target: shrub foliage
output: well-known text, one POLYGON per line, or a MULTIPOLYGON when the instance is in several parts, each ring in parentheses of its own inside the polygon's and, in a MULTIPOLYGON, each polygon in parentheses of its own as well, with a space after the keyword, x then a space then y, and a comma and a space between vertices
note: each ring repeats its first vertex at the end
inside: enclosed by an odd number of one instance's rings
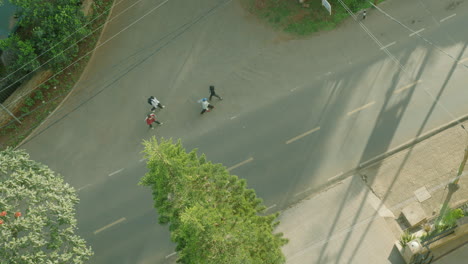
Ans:
POLYGON ((37 162, 30 160, 28 155, 23 151, 15 151, 8 149, 0 152, 0 263, 30 264, 41 263, 83 263, 88 260, 93 253, 82 238, 75 234, 77 222, 75 218, 75 211, 74 206, 79 202, 75 190, 67 184, 64 183, 62 178, 58 176, 46 166, 37 162))
POLYGON ((159 142, 154 138, 144 142, 145 148, 144 152, 148 163, 149 172, 141 179, 140 184, 151 188, 160 223, 169 223, 170 227, 172 240, 177 243, 178 263, 232 264, 277 263, 285 263, 285 258, 281 251, 281 246, 287 243, 287 239, 283 238, 281 233, 273 234, 274 228, 279 222, 275 220, 278 214, 263 216, 257 214, 265 210, 261 199, 257 198, 254 190, 246 188, 246 181, 230 174, 225 167, 220 164, 213 164, 206 159, 205 155, 197 156, 196 149, 187 154, 180 141, 175 144, 170 140, 161 139, 159 142))
POLYGON ((49 68, 56 70, 71 62, 78 52, 78 43, 81 38, 89 33, 89 29, 85 26, 86 19, 81 10, 80 0, 8 0, 18 7, 18 19, 17 30, 6 39, 0 41, 0 48, 9 54, 7 66, 7 75, 11 74, 9 79, 12 83, 18 81, 21 77, 35 69, 40 65, 44 64, 49 68))

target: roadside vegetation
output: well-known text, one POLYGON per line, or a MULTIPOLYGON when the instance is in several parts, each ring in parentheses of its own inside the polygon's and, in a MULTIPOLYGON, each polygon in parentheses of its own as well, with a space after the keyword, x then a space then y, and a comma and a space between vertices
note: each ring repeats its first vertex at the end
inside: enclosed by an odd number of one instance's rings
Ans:
POLYGON ((178 257, 177 263, 199 263, 210 264, 229 263, 233 264, 260 263, 280 264, 286 262, 280 247, 288 242, 283 237, 281 233, 273 233, 274 229, 279 223, 276 219, 279 213, 264 215, 266 208, 253 189, 248 189, 246 181, 230 174, 226 167, 220 164, 214 164, 207 160, 205 155, 198 156, 195 149, 187 154, 180 141, 174 144, 171 140, 162 139, 158 142, 154 137, 148 141, 144 141, 148 172, 140 181, 140 185, 149 187, 153 195, 154 205, 157 210, 160 224, 168 224, 172 239, 177 245, 176 249, 178 257))
MULTIPOLYGON (((251 13, 270 24, 274 28, 295 35, 304 36, 319 31, 333 29, 345 19, 349 17, 348 13, 339 2, 338 0, 328 0, 332 7, 332 15, 327 11, 320 0, 304 0, 302 4, 297 0, 240 0, 244 7, 251 13)), ((343 0, 344 3, 355 13, 363 9, 372 7, 368 0, 343 0)), ((374 3, 382 2, 384 0, 371 0, 374 3)))
POLYGON ((0 263, 32 264, 37 263, 74 263, 78 264, 85 263, 90 259, 93 253, 90 247, 86 245, 86 241, 76 234, 77 226, 74 207, 79 201, 75 189, 64 183, 63 178, 52 171, 46 166, 30 159, 28 154, 23 151, 16 151, 9 149, 0 152, 0 263))
POLYGON ((95 0, 92 4, 92 13, 87 18, 83 14, 80 0, 56 0, 52 1, 34 0, 7 0, 19 7, 16 17, 18 18, 17 29, 6 39, 0 41, 0 47, 7 65, 0 71, 0 99, 4 100, 11 94, 24 82, 30 79, 33 74, 40 71, 50 70, 50 78, 42 82, 27 96, 22 97, 19 101, 22 105, 19 110, 13 113, 22 123, 20 124, 13 119, 8 123, 0 127, 0 149, 16 146, 34 130, 59 104, 71 90, 81 75, 95 47, 114 0, 95 0))
POLYGON ((457 220, 464 217, 468 216, 468 203, 463 203, 460 207, 453 209, 448 209, 441 218, 440 222, 436 222, 437 218, 434 218, 429 221, 421 226, 413 230, 409 228, 404 231, 399 240, 400 245, 404 248, 407 244, 409 242, 417 238, 421 242, 427 241, 457 227, 457 220), (421 233, 419 237, 415 235, 421 229, 425 231, 421 233))

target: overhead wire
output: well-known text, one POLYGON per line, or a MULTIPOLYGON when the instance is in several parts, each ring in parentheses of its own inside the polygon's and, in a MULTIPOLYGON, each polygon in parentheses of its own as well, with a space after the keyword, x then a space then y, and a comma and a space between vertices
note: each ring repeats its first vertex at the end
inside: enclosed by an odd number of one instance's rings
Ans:
POLYGON ((416 35, 427 43, 434 47, 439 51, 443 53, 459 64, 463 65, 464 67, 468 69, 468 65, 465 64, 460 62, 460 60, 459 60, 447 52, 445 51, 437 45, 432 42, 424 37, 418 32, 413 30, 398 20, 387 13, 379 7, 377 6, 373 3, 369 1, 370 4, 383 14, 400 25, 402 26, 413 34, 416 35))
MULTIPOLYGON (((137 23, 148 15, 150 14, 171 0, 164 0, 163 2, 159 4, 155 7, 151 9, 141 17, 136 20, 103 42, 98 44, 95 48, 89 51, 73 62, 67 66, 60 70, 56 72, 51 76, 37 85, 34 89, 38 88, 40 86, 61 73, 65 70, 74 65, 93 52, 100 47, 104 45, 108 42, 113 39, 132 26, 137 23)), ((24 97, 29 95, 27 94, 23 94, 25 95, 20 96, 11 102, 7 105, 4 107, 8 107, 14 104, 23 98, 24 97)))
MULTIPOLYGON (((110 87, 126 74, 158 52, 171 43, 175 39, 184 33, 194 25, 199 22, 210 14, 228 3, 232 2, 232 0, 226 0, 221 2, 208 10, 194 20, 187 22, 179 27, 176 31, 181 30, 172 37, 164 44, 148 55, 142 60, 130 66, 128 70, 120 76, 86 99, 76 107, 62 117, 55 121, 39 132, 31 138, 21 143, 24 144, 35 137, 47 130, 55 124, 71 113, 82 107, 87 102, 102 92, 110 87)), ((0 128, 1 129, 11 124, 15 120, 11 120, 8 124, 4 125, 0 128)), ((48 102, 49 103, 57 99, 63 95, 59 95, 48 102)), ((173 34, 175 32, 171 32, 162 38, 163 39, 173 34)), ((29 113, 21 116, 21 118, 31 114, 29 113)), ((146 13, 145 15, 148 14, 154 10, 146 13)), ((114 38, 118 33, 113 36, 114 38)), ((43 104, 40 108, 44 107, 43 104)), ((36 109, 32 111, 36 111, 36 109)))
MULTIPOLYGON (((414 35, 416 35, 427 43, 434 47, 439 51, 446 55, 459 65, 460 64, 464 66, 464 67, 468 69, 468 65, 467 65, 460 60, 456 58, 449 53, 444 50, 440 47, 420 34, 419 33, 418 31, 415 31, 410 28, 400 21, 392 16, 376 5, 372 2, 368 1, 371 5, 383 14, 400 25, 402 26, 409 31, 414 35)), ((464 125, 459 123, 462 129, 467 133, 468 133, 468 131, 465 127, 464 125)), ((468 136, 467 138, 467 145, 468 143, 468 136)), ((425 6, 424 7, 427 9, 425 6)))
MULTIPOLYGON (((375 36, 357 17, 342 0, 338 0, 343 7, 353 18, 368 35, 376 42, 380 49, 384 51, 391 60, 395 62, 400 69, 412 79, 413 79, 410 73, 390 51, 378 40, 375 36)), ((422 84, 423 91, 431 98, 433 102, 443 110, 448 115, 453 119, 451 120, 456 120, 456 124, 462 125, 462 124, 455 115, 446 108, 445 105, 440 102, 431 92, 426 89, 424 84, 422 84)), ((467 133, 468 135, 468 131, 462 126, 461 126, 467 133)))
MULTIPOLYGON (((108 23, 112 21, 124 13, 137 4, 143 0, 137 0, 135 3, 125 9, 121 12, 115 16, 111 18, 101 25, 87 34, 87 35, 76 41, 70 45, 64 50, 54 56, 45 62, 35 68, 28 73, 24 75, 10 84, 6 87, 0 90, 0 93, 8 89, 31 74, 35 72, 42 67, 54 59, 58 56, 74 46, 74 45, 90 36, 95 32, 103 27, 108 23)), ((61 43, 68 39, 78 31, 86 27, 91 23, 104 14, 106 12, 102 12, 101 14, 80 28, 76 30, 72 33, 36 57, 35 59, 38 59, 61 43)), ((20 67, 13 72, 8 74, 6 77, 2 78, 0 82, 5 80, 17 72, 33 62, 35 60, 31 60, 20 67)), ((123 2, 123 0, 115 4, 117 5, 123 2)), ((111 7, 105 11, 108 12, 111 8, 111 7)))
MULTIPOLYGON (((358 22, 361 27, 377 44, 387 55, 391 59, 392 59, 404 73, 409 74, 405 67, 401 64, 395 56, 388 51, 388 50, 373 34, 357 17, 342 0, 338 0, 340 3, 356 22, 358 22)), ((164 4, 170 0, 167 0, 162 3, 146 13, 141 17, 120 31, 104 42, 97 46, 91 51, 81 57, 80 58, 46 80, 37 86, 39 86, 57 75, 76 63, 93 51, 105 44, 112 39, 148 15, 164 4)), ((434 102, 438 105, 452 118, 456 119, 454 115, 428 91, 423 86, 423 90, 431 97, 434 102)), ((222 4, 230 2, 232 0, 229 0, 222 4)), ((52 100, 52 101, 56 99, 62 95, 60 95, 52 100)), ((21 118, 29 114, 25 114, 20 117, 21 118)), ((10 124, 10 121, 8 124, 1 127, 2 128, 10 124)), ((17 102, 20 98, 19 98, 13 102, 17 102)), ((461 124, 458 120, 457 124, 461 124)), ((462 128, 466 131, 464 127, 462 128)))

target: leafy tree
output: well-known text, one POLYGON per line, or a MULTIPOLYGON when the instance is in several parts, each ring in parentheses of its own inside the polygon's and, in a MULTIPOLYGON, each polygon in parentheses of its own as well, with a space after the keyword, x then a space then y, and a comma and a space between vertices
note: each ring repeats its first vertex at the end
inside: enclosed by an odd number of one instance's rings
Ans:
POLYGON ((28 73, 32 71, 40 65, 39 61, 37 59, 37 55, 35 50, 34 45, 29 39, 23 40, 16 34, 12 34, 9 38, 0 41, 0 50, 5 50, 7 53, 12 55, 8 60, 7 68, 9 72, 13 72, 17 69, 21 69, 16 72, 11 78, 18 79, 28 73))
POLYGON ((81 11, 77 0, 54 0, 50 1, 36 0, 9 0, 14 4, 21 7, 19 24, 34 42, 38 55, 48 51, 44 56, 43 61, 52 60, 50 65, 56 69, 71 62, 78 50, 78 46, 77 41, 89 32, 84 26, 86 19, 81 11))
POLYGON ((145 148, 144 152, 148 162, 149 172, 140 180, 140 185, 151 187, 160 223, 170 223, 171 239, 177 243, 178 263, 230 264, 285 263, 285 258, 281 251, 281 246, 287 243, 287 239, 283 238, 281 233, 273 234, 274 227, 280 222, 275 220, 278 215, 261 216, 257 214, 264 211, 265 207, 252 189, 246 189, 246 181, 230 174, 223 165, 208 162, 203 154, 199 158, 194 150, 187 154, 180 141, 175 144, 170 140, 161 139, 159 143, 155 138, 144 142, 145 148))
POLYGON ((8 70, 12 72, 24 65, 25 67, 22 72, 11 77, 10 79, 15 81, 21 76, 35 68, 40 64, 46 63, 47 67, 57 70, 72 62, 78 51, 78 43, 81 38, 90 32, 88 28, 84 26, 86 20, 80 8, 80 0, 8 0, 13 4, 19 7, 19 14, 18 29, 11 39, 5 40, 0 40, 0 46, 4 49, 13 53, 23 63, 17 62, 10 66, 8 70), (27 48, 21 46, 21 42, 27 44, 27 48), (27 64, 30 60, 33 63, 27 64))
POLYGON ((30 264, 41 263, 83 263, 88 260, 93 253, 82 238, 75 234, 76 224, 74 205, 79 202, 74 189, 69 185, 64 183, 62 178, 56 175, 49 168, 44 165, 29 159, 29 155, 22 151, 15 151, 11 149, 0 151, 0 263, 30 264))

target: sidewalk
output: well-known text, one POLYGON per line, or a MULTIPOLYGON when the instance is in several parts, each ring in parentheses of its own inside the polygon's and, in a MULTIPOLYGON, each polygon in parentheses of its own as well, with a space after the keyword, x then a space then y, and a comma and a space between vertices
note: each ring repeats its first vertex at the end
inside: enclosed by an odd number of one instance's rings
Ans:
MULTIPOLYGON (((468 143, 468 133, 463 130, 459 124, 441 132, 413 146, 359 171, 362 178, 366 179, 367 184, 397 218, 404 207, 411 203, 419 202, 429 218, 438 213, 448 191, 445 187, 456 175, 464 154, 464 150, 468 143)), ((459 184, 460 188, 452 197, 450 206, 458 206, 468 200, 468 175, 460 178, 459 184)), ((463 125, 468 128, 467 120, 463 125)))
MULTIPOLYGON (((404 263, 400 257, 398 251, 392 251, 395 238, 386 221, 375 209, 377 198, 372 194, 359 177, 354 176, 348 178, 332 188, 300 203, 296 206, 283 212, 279 218, 281 222, 276 231, 283 232, 285 237, 291 240, 283 249, 288 264, 349 263, 371 263, 375 264, 382 263, 404 263)), ((384 210, 380 210, 382 215, 389 213, 384 210)))
MULTIPOLYGON (((284 211, 279 218, 281 222, 276 231, 283 233, 291 241, 282 248, 289 264, 310 263, 371 263, 375 264, 386 263, 399 264, 404 262, 394 245, 401 233, 400 226, 404 227, 398 219, 404 207, 412 203, 420 203, 429 220, 437 215, 447 193, 446 184, 455 177, 468 142, 468 134, 458 124, 432 136, 423 141, 360 170, 355 174, 327 190, 315 195, 284 211)), ((450 206, 457 206, 468 200, 468 176, 460 178, 460 188, 451 199, 450 206)), ((461 259, 454 253, 448 255, 436 263, 460 263, 461 259)), ((468 127, 468 122, 464 122, 465 127, 468 127)), ((454 252, 463 252, 459 249, 454 252)))

